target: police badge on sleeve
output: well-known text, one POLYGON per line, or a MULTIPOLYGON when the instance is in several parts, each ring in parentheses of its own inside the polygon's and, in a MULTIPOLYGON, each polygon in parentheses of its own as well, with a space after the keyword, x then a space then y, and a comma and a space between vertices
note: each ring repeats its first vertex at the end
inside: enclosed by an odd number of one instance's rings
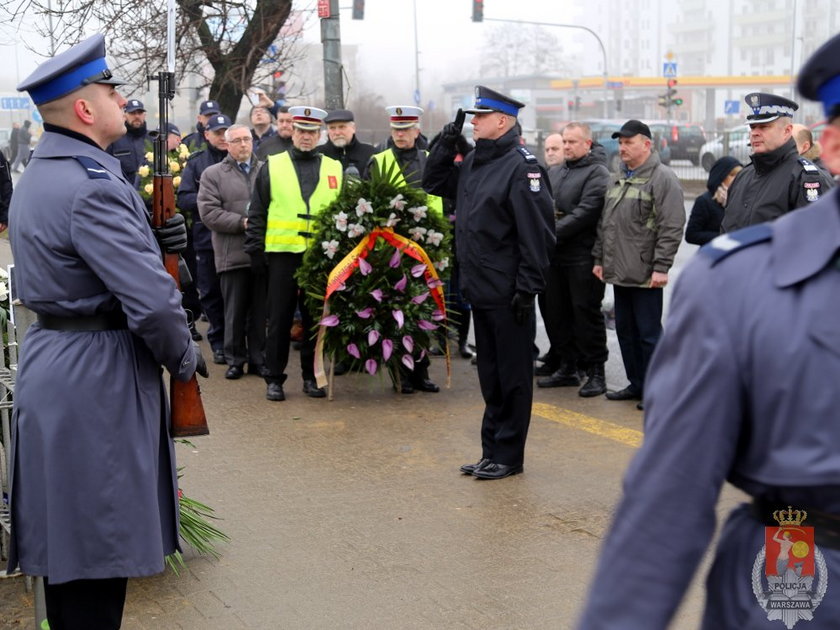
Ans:
POLYGON ((765 527, 765 544, 756 557, 752 572, 752 588, 757 599, 770 621, 779 620, 789 629, 802 620, 811 621, 826 592, 828 583, 827 567, 824 557, 814 543, 814 528, 801 526, 807 517, 807 512, 793 509, 789 505, 787 510, 777 510, 772 514, 779 526, 765 527))
POLYGON ((530 190, 535 193, 539 192, 541 189, 541 173, 537 172, 528 172, 527 176, 529 179, 530 190))

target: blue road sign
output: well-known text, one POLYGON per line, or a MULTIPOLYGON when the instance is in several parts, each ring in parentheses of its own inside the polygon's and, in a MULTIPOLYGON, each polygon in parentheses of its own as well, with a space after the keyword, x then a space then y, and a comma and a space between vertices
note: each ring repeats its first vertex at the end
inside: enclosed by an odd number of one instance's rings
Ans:
POLYGON ((17 110, 30 109, 30 98, 25 96, 23 97, 4 97, 0 98, 0 109, 5 110, 17 110))
POLYGON ((663 77, 668 78, 675 78, 677 75, 677 62, 663 62, 663 77))
POLYGON ((731 114, 740 114, 740 100, 726 100, 724 104, 724 113, 728 115, 731 114))

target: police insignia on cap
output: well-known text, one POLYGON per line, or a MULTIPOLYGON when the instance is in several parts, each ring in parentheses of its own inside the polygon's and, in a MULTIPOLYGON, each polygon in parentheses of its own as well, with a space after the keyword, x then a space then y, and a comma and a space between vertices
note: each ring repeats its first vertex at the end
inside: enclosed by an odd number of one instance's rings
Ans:
POLYGON ((403 113, 403 111, 401 107, 397 107, 395 111, 396 114, 398 115, 402 115, 403 113))
POLYGON ((306 108, 304 111, 304 115, 307 116, 311 116, 311 110, 310 108, 306 108))
POLYGON ((759 96, 757 95, 753 95, 750 100, 751 102, 751 106, 754 108, 758 106, 759 102, 759 96))

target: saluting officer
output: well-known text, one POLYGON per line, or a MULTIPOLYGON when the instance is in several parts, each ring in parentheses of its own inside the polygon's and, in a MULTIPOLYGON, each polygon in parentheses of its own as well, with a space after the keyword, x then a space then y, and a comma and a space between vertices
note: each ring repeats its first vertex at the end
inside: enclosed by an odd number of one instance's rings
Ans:
MULTIPOLYGON (((15 288, 24 305, 37 313, 38 320, 29 330, 21 350, 15 398, 11 485, 12 532, 9 570, 19 565, 25 574, 45 577, 47 616, 52 628, 116 629, 120 625, 128 577, 152 575, 164 569, 164 557, 178 548, 176 470, 160 366, 182 381, 197 372, 208 374, 197 348, 191 339, 177 286, 164 269, 142 199, 124 175, 119 161, 104 150, 126 132, 122 109, 126 101, 114 88, 122 83, 107 68, 103 35, 96 35, 45 62, 17 88, 28 91, 43 118, 45 131, 11 200, 11 243, 15 261, 15 288)), ((182 217, 181 222, 162 242, 171 252, 187 243, 182 217)))
POLYGON ((268 324, 265 353, 266 399, 273 401, 285 401, 284 385, 291 341, 290 333, 296 308, 300 310, 304 331, 300 359, 304 393, 310 397, 323 398, 327 393, 316 385, 314 370, 315 343, 310 333, 314 322, 305 301, 305 296, 294 277, 313 235, 313 219, 341 193, 343 170, 341 163, 317 152, 316 148, 326 111, 308 106, 289 107, 293 122, 292 149, 268 156, 267 162, 259 169, 249 208, 245 233, 245 250, 251 257, 252 272, 259 276, 267 275, 267 302, 268 324))
POLYGON ((454 160, 464 119, 460 110, 454 122, 446 125, 430 153, 422 183, 426 192, 457 200, 456 236, 460 263, 460 288, 466 300, 471 304, 475 329, 478 374, 485 406, 481 432, 482 455, 478 463, 461 466, 461 472, 485 479, 498 479, 522 472, 525 446, 532 405, 535 325, 534 296, 544 290, 546 275, 555 246, 553 203, 545 170, 539 164, 536 157, 520 145, 516 126, 518 112, 525 104, 482 86, 476 88, 475 107, 471 110, 476 148, 457 165, 454 160))
POLYGON ((722 228, 722 232, 728 232, 759 223, 776 219, 783 214, 817 200, 833 186, 833 182, 815 165, 798 153, 795 141, 792 136, 792 118, 799 105, 786 98, 772 94, 756 92, 746 95, 745 100, 752 113, 747 116, 747 122, 750 128, 750 143, 752 147, 751 163, 740 172, 730 186, 722 228))
MULTIPOLYGON (((754 498, 733 510, 724 526, 708 579, 703 630, 780 628, 784 610, 791 628, 806 604, 808 630, 836 629, 840 615, 837 578, 840 574, 840 290, 840 198, 834 190, 817 202, 774 221, 715 238, 690 261, 675 286, 668 323, 653 357, 645 391, 645 439, 624 480, 624 494, 603 549, 587 606, 579 625, 582 630, 659 630, 667 627, 714 533, 720 488, 726 480, 754 498), (778 526, 772 514, 789 506, 808 512, 804 526, 814 526, 815 543, 826 563, 809 580, 794 579, 794 586, 769 598, 759 555, 765 543, 765 526, 778 526), (821 598, 818 590, 827 578, 827 593, 821 598)), ((798 86, 803 97, 822 100, 828 122, 822 137, 825 163, 835 173, 840 173, 840 36, 836 36, 816 52, 800 71, 798 86)), ((796 562, 810 552, 807 543, 790 556, 789 569, 796 576, 796 562)))

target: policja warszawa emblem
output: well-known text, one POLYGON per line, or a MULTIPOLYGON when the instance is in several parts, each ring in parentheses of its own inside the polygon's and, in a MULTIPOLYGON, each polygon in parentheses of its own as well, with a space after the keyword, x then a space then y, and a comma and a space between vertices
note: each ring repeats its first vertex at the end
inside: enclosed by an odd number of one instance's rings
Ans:
POLYGON ((777 510, 772 514, 779 526, 765 527, 765 544, 757 555, 752 572, 752 588, 758 602, 767 614, 768 620, 779 620, 790 630, 799 620, 812 620, 816 610, 825 595, 828 583, 827 567, 823 555, 814 543, 814 528, 801 526, 808 513, 788 506, 788 510, 777 510))

